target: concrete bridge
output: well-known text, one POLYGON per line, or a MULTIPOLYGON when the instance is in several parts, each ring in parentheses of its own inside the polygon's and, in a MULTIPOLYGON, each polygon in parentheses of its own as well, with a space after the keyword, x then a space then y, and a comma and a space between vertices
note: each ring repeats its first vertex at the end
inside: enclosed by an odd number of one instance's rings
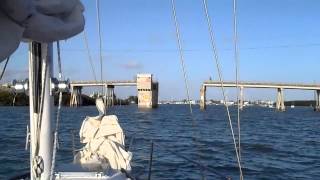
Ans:
POLYGON ((136 80, 132 80, 124 81, 118 80, 120 81, 72 81, 70 84, 70 86, 84 87, 89 86, 93 87, 96 86, 104 86, 108 85, 113 86, 137 86, 137 82, 136 80))
MULTIPOLYGON (((282 83, 278 83, 248 82, 241 81, 238 84, 240 91, 239 101, 240 109, 243 109, 243 104, 244 100, 243 97, 244 92, 244 88, 270 88, 275 89, 277 90, 276 109, 280 111, 285 111, 284 98, 284 89, 290 89, 307 90, 311 90, 316 92, 316 107, 315 107, 317 111, 320 111, 320 85, 312 84, 304 84, 282 83)), ((219 81, 205 81, 202 86, 200 92, 200 108, 205 110, 206 106, 206 91, 207 87, 221 87, 221 82, 219 81)), ((227 82, 223 82, 223 87, 237 87, 237 86, 236 82, 232 82, 228 81, 227 82)))
POLYGON ((117 86, 128 87, 133 86, 137 86, 138 106, 140 108, 152 108, 157 107, 158 103, 158 89, 159 87, 158 82, 154 82, 152 74, 138 74, 135 80, 123 81, 74 81, 70 82, 71 95, 70 100, 70 106, 73 107, 81 106, 82 102, 81 96, 83 87, 104 87, 104 95, 106 103, 109 107, 114 105, 115 96, 114 89, 117 86))

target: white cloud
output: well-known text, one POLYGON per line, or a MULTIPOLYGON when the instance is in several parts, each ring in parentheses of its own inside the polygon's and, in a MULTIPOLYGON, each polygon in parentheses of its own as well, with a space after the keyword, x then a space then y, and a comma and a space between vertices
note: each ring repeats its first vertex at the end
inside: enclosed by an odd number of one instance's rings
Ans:
POLYGON ((143 68, 143 65, 140 63, 132 61, 129 61, 129 62, 121 64, 120 63, 120 67, 121 67, 128 70, 139 70, 143 68))

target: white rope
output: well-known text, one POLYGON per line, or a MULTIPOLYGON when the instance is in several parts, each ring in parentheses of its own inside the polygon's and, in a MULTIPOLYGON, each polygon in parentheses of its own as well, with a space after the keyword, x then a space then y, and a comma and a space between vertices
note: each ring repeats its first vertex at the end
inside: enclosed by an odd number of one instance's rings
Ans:
POLYGON ((234 133, 233 128, 232 122, 228 105, 227 104, 227 99, 224 87, 221 69, 220 66, 219 59, 215 43, 214 35, 211 23, 211 20, 208 12, 207 1, 205 0, 203 0, 203 4, 205 13, 206 20, 208 25, 208 29, 210 37, 211 46, 213 53, 213 57, 215 61, 216 66, 218 73, 219 80, 221 84, 221 88, 223 96, 223 100, 224 100, 228 118, 229 122, 229 124, 233 140, 237 161, 239 168, 240 176, 240 180, 244 179, 243 178, 243 174, 242 171, 241 164, 238 151, 234 133))
MULTIPOLYGON (((237 115, 238 133, 238 148, 239 158, 241 162, 241 134, 240 117, 240 103, 242 103, 243 103, 241 98, 240 102, 239 104, 239 92, 240 94, 239 87, 239 53, 238 42, 237 23, 237 1, 235 0, 233 0, 233 15, 234 19, 233 23, 234 27, 234 50, 235 68, 236 83, 237 93, 237 115)), ((242 107, 244 105, 242 104, 241 104, 242 107)))
POLYGON ((96 82, 97 80, 96 74, 92 58, 89 47, 89 45, 87 37, 86 30, 83 31, 83 36, 86 49, 88 58, 91 68, 92 73, 95 80, 96 82))

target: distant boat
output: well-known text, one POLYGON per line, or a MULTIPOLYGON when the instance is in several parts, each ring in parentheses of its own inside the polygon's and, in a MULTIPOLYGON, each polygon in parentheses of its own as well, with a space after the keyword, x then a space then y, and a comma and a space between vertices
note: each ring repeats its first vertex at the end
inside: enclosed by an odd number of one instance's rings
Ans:
POLYGON ((295 105, 292 105, 289 107, 294 108, 295 108, 295 105))
POLYGON ((274 106, 272 105, 268 105, 268 108, 274 108, 274 106))

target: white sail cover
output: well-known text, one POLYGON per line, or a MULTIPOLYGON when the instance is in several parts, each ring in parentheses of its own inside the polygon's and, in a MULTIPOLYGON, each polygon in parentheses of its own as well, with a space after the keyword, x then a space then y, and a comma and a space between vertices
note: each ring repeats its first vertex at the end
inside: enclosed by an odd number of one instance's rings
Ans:
POLYGON ((128 171, 132 171, 131 170, 130 162, 132 157, 132 152, 125 151, 124 142, 124 136, 123 131, 119 124, 116 115, 108 115, 110 116, 105 116, 101 119, 100 117, 87 117, 83 122, 82 126, 80 130, 80 142, 86 144, 82 150, 78 152, 75 158, 75 163, 81 164, 82 166, 91 170, 121 170, 122 168, 128 171))
POLYGON ((9 56, 18 48, 19 44, 22 39, 27 39, 39 42, 43 42, 47 43, 55 41, 69 38, 79 33, 83 30, 85 21, 83 15, 84 8, 79 0, 5 0, 1 0, 0 3, 0 62, 9 56))

